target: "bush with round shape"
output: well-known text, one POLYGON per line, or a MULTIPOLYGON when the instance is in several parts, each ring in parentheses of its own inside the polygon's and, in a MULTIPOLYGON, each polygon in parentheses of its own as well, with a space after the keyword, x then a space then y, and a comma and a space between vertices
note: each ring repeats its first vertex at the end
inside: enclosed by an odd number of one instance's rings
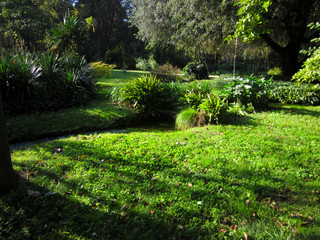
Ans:
POLYGON ((167 115, 171 115, 175 107, 177 100, 178 95, 174 92, 174 88, 170 88, 170 86, 161 82, 156 76, 148 74, 150 75, 144 75, 140 77, 135 79, 131 82, 126 84, 121 90, 123 104, 131 107, 137 110, 143 117, 147 118, 158 117, 162 117, 167 115))

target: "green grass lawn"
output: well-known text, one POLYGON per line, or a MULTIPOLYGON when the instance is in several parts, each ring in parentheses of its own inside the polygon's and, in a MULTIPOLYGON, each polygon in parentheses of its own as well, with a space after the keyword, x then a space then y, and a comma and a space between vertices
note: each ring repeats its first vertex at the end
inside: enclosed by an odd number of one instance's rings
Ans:
POLYGON ((320 130, 320 107, 309 107, 278 105, 276 108, 242 118, 229 125, 215 125, 183 131, 176 131, 164 128, 160 131, 153 128, 129 129, 127 133, 117 134, 110 133, 89 135, 80 135, 36 145, 13 151, 12 158, 14 167, 25 179, 25 189, 38 191, 40 195, 35 197, 10 195, 0 198, 0 239, 258 239, 320 239, 320 130))

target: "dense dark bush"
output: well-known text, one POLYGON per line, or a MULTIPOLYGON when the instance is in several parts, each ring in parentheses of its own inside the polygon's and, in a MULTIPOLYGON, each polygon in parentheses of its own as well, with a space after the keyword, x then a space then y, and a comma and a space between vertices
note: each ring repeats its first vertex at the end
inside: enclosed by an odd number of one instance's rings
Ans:
POLYGON ((204 64, 195 62, 190 62, 183 68, 183 72, 186 76, 188 78, 194 79, 194 78, 198 80, 204 79, 208 79, 208 72, 204 64))
POLYGON ((93 78, 89 65, 83 57, 75 55, 70 55, 63 58, 59 58, 55 55, 49 53, 33 54, 26 52, 22 52, 18 54, 7 54, 6 57, 0 59, 0 83, 2 96, 4 103, 4 108, 7 113, 18 113, 36 111, 42 111, 53 110, 71 106, 85 104, 90 98, 94 96, 96 87, 96 83, 93 78))

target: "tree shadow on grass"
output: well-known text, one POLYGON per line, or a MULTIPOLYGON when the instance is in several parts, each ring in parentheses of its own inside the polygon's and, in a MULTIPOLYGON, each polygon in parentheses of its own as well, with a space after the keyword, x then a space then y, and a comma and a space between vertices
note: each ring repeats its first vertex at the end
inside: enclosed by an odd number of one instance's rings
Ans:
MULTIPOLYGON (((159 209, 152 210, 148 205, 153 203, 146 202, 149 197, 154 194, 160 194, 170 186, 165 182, 158 182, 153 192, 149 185, 154 181, 148 173, 144 174, 128 170, 118 169, 117 165, 125 164, 122 159, 114 159, 115 163, 111 166, 104 166, 107 164, 100 162, 96 163, 90 160, 82 159, 83 163, 88 167, 88 172, 92 168, 101 173, 107 171, 116 177, 109 188, 110 182, 106 184, 104 192, 110 192, 102 197, 91 189, 82 188, 80 182, 65 177, 63 172, 67 170, 62 164, 62 170, 59 174, 41 166, 34 166, 26 172, 34 171, 28 177, 33 178, 45 179, 46 185, 59 185, 59 193, 54 192, 54 190, 35 184, 33 180, 26 182, 26 189, 41 192, 40 196, 33 198, 26 196, 10 199, 10 203, 15 210, 20 209, 24 212, 18 223, 15 223, 5 237, 10 237, 14 236, 13 230, 21 233, 25 232, 22 239, 37 239, 38 237, 46 239, 66 239, 70 238, 89 239, 194 239, 195 235, 207 234, 200 229, 196 230, 186 227, 177 226, 188 219, 187 217, 182 220, 156 213, 159 209), (127 202, 121 200, 121 193, 113 189, 129 189, 132 196, 127 198, 127 202), (134 196, 134 192, 144 192, 143 199, 134 196), (145 211, 135 210, 137 204, 144 205, 145 211), (126 179, 138 179, 137 183, 126 179)), ((194 210, 181 208, 184 216, 194 217, 194 210)), ((153 169, 153 165, 148 163, 142 164, 136 168, 147 169, 153 169)), ((15 167, 25 167, 25 165, 14 162, 15 167)), ((53 148, 46 149, 51 152, 53 148)), ((99 173, 95 177, 99 179, 99 173)))
MULTIPOLYGON (((32 181, 27 182, 27 189, 39 191, 42 196, 31 198, 26 196, 9 201, 16 210, 22 209, 24 213, 17 223, 8 222, 12 228, 6 236, 12 236, 14 230, 21 232, 28 230, 30 239, 39 237, 50 239, 82 238, 87 239, 196 239, 200 237, 222 239, 224 234, 219 229, 227 229, 234 224, 225 218, 241 218, 236 211, 242 211, 250 221, 255 221, 252 216, 252 212, 246 204, 244 199, 234 200, 246 190, 259 196, 257 200, 259 205, 268 204, 273 208, 273 200, 280 204, 292 201, 292 196, 299 194, 285 188, 286 184, 285 179, 272 177, 269 172, 263 173, 248 169, 231 169, 220 166, 223 170, 221 175, 213 174, 199 170, 189 171, 162 156, 158 162, 153 160, 145 161, 142 155, 136 154, 124 160, 123 155, 112 154, 89 142, 74 141, 71 145, 77 151, 76 158, 74 152, 66 150, 55 152, 57 147, 62 148, 71 143, 67 141, 62 140, 37 147, 54 156, 62 156, 76 163, 69 165, 58 160, 55 164, 61 164, 60 170, 52 170, 45 161, 37 163, 28 171, 33 172, 32 181), (74 179, 73 176, 67 177, 66 173, 73 167, 84 167, 82 178, 74 179), (157 174, 167 173, 167 178, 158 179, 157 174), (212 215, 212 209, 218 209, 219 215, 212 215), (229 208, 229 203, 233 204, 233 208, 229 208), (190 225, 190 221, 195 221, 194 225, 190 225), (280 189, 274 186, 285 186, 280 189), (87 180, 92 184, 84 184, 87 180), (179 200, 178 205, 173 201, 179 200), (204 226, 211 223, 210 227, 204 226), (189 203, 184 205, 182 201, 189 203), (241 208, 235 208, 238 204, 241 208), (272 184, 263 184, 268 182, 272 184), (46 186, 42 187, 45 182, 46 186)), ((302 200, 295 200, 295 207, 302 207, 307 203, 302 200)), ((319 227, 319 221, 314 221, 310 223, 319 227)), ((14 161, 14 166, 24 167, 14 161)), ((305 183, 298 188, 308 187, 305 183)), ((39 151, 38 157, 44 153, 39 151)), ((268 219, 273 224, 274 219, 268 219)))
POLYGON ((282 104, 274 104, 270 107, 270 111, 277 112, 285 112, 286 114, 297 115, 307 115, 316 117, 320 117, 320 111, 318 111, 307 109, 311 106, 293 105, 286 105, 286 107, 282 104))
MULTIPOLYGON (((72 192, 56 193, 46 188, 35 184, 30 181, 26 181, 24 188, 27 190, 37 191, 41 195, 33 197, 25 194, 16 195, 12 194, 4 199, 6 204, 10 205, 11 210, 6 221, 5 231, 0 231, 0 236, 4 239, 116 239, 171 239, 176 237, 178 239, 192 239, 188 229, 181 230, 177 233, 173 226, 152 215, 148 212, 144 214, 120 205, 115 201, 109 204, 113 211, 106 211, 103 207, 104 203, 104 199, 96 199, 90 203, 84 203, 72 197, 72 192)), ((90 192, 81 193, 90 197, 90 192)), ((58 178, 51 173, 51 177, 58 178)), ((65 182, 61 184, 69 184, 65 182)))

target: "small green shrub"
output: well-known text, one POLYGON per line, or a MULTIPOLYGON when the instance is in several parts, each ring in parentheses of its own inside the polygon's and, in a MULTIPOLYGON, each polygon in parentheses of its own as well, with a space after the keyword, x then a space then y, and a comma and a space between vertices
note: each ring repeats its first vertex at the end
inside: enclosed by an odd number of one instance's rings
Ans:
POLYGON ((154 60, 153 56, 150 56, 149 59, 144 59, 140 57, 136 59, 136 68, 144 71, 151 71, 155 70, 158 66, 157 62, 154 60))
POLYGON ((182 99, 186 104, 192 107, 197 108, 203 101, 206 97, 208 93, 209 95, 212 89, 209 83, 207 82, 201 82, 197 81, 187 85, 184 95, 182 99))
POLYGON ((244 105, 252 104, 255 108, 266 107, 268 104, 270 89, 272 80, 267 80, 263 78, 255 78, 251 76, 245 78, 235 78, 231 85, 227 85, 221 94, 226 97, 229 102, 239 102, 244 105))
POLYGON ((112 75, 111 70, 117 66, 113 65, 109 65, 100 61, 98 62, 91 62, 90 65, 90 69, 93 73, 93 77, 96 78, 105 78, 112 75))
POLYGON ((148 74, 135 79, 131 82, 126 84, 121 90, 123 104, 134 108, 144 117, 160 117, 166 115, 171 115, 175 108, 176 104, 178 100, 177 95, 174 91, 174 88, 170 87, 170 85, 162 83, 160 81, 156 76, 148 74))
POLYGON ((201 63, 194 62, 190 62, 183 68, 183 72, 189 80, 195 79, 199 80, 204 79, 208 79, 208 72, 205 66, 201 63))
POLYGON ((275 67, 270 69, 269 70, 267 74, 270 75, 277 76, 281 75, 281 69, 279 67, 275 67))
POLYGON ((181 71, 182 70, 175 66, 174 66, 169 63, 166 63, 165 65, 159 66, 153 71, 151 72, 154 74, 163 82, 177 82, 180 77, 181 71))
POLYGON ((223 99, 216 95, 208 94, 204 101, 198 106, 199 111, 201 112, 201 111, 205 112, 206 115, 209 123, 213 123, 218 124, 219 120, 224 113, 226 112, 228 103, 223 99))

